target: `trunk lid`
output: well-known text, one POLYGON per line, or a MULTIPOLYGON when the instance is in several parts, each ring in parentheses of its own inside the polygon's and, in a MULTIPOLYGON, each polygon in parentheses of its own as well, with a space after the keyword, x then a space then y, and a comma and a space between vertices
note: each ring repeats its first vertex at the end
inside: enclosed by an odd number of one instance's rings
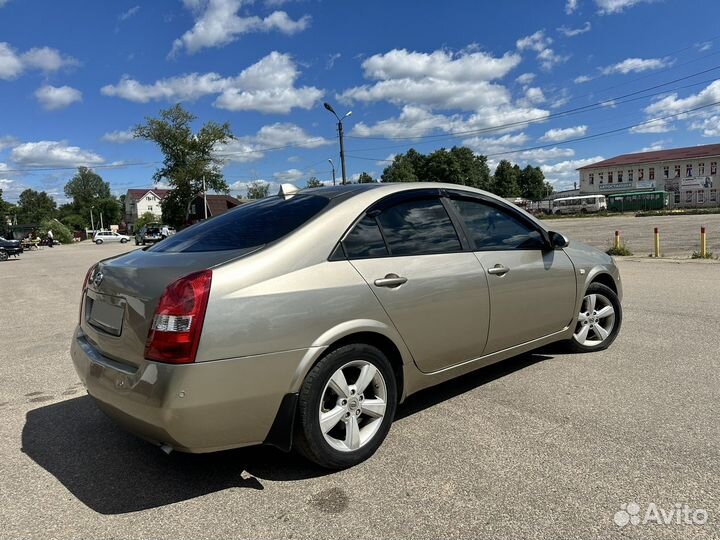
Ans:
POLYGON ((103 355, 120 362, 138 367, 144 360, 144 351, 150 325, 160 298, 169 284, 181 277, 197 271, 213 267, 246 254, 247 250, 212 252, 161 252, 137 250, 121 256, 100 262, 95 270, 94 277, 82 299, 81 326, 87 338, 103 355))

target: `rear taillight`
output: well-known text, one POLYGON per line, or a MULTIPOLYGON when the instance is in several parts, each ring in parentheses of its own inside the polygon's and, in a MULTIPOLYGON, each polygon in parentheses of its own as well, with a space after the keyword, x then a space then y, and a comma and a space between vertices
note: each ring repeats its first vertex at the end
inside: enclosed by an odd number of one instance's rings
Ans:
POLYGON ((194 362, 198 347, 211 286, 212 270, 205 270, 181 278, 168 286, 159 301, 148 336, 145 349, 145 357, 150 360, 168 363, 182 364, 194 362))
POLYGON ((82 285, 81 299, 79 313, 79 326, 82 322, 82 312, 83 306, 85 299, 85 294, 88 287, 94 276, 95 271, 97 267, 97 263, 88 269, 82 285))

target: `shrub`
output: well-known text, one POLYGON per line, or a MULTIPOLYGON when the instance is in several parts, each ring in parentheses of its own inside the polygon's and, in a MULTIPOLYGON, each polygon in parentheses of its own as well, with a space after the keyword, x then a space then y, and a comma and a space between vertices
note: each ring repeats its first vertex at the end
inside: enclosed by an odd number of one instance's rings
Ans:
POLYGON ((633 254, 627 246, 622 242, 619 247, 612 246, 605 252, 609 255, 614 256, 632 256, 633 254))
POLYGON ((704 255, 698 251, 694 251, 691 256, 692 259, 712 259, 716 258, 714 257, 712 252, 707 251, 704 255))
POLYGON ((52 230, 55 241, 64 244, 73 243, 73 235, 67 227, 57 220, 53 219, 48 219, 41 222, 38 232, 39 236, 44 239, 47 235, 48 230, 52 230))

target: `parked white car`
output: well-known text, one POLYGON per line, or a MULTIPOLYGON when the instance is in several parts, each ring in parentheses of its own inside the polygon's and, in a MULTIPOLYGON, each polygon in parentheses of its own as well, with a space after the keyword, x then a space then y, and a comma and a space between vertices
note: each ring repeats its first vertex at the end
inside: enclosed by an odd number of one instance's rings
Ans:
POLYGON ((129 236, 120 234, 116 232, 108 231, 99 231, 94 234, 93 241, 98 245, 99 245, 105 242, 116 242, 125 243, 131 240, 129 236))

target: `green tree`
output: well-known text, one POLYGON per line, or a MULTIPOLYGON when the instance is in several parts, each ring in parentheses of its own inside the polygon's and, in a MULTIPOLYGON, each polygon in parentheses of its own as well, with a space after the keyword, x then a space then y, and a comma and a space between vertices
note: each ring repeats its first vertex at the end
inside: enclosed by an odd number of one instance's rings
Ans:
POLYGON ((372 177, 371 175, 366 172, 362 172, 359 176, 357 183, 361 184, 364 183, 375 183, 375 181, 372 177))
POLYGON ((424 155, 411 148, 406 154, 399 154, 394 157, 392 164, 385 168, 381 176, 381 182, 415 182, 419 181, 423 178, 426 158, 424 155))
POLYGON ((385 169, 381 177, 382 182, 408 182, 423 181, 452 183, 487 189, 491 188, 491 179, 486 157, 474 153, 471 149, 464 147, 454 147, 449 150, 442 148, 426 156, 412 149, 405 154, 400 154, 395 157, 392 164, 385 169))
POLYGON ((17 209, 15 205, 4 200, 2 195, 3 193, 0 188, 0 231, 4 231, 6 224, 8 219, 12 219, 12 216, 17 213, 17 209))
POLYGON ((197 133, 193 133, 191 124, 197 118, 178 104, 168 109, 161 110, 158 118, 147 117, 144 124, 137 125, 134 129, 134 137, 155 142, 164 155, 163 166, 154 173, 153 178, 156 183, 165 179, 172 189, 162 202, 163 220, 172 225, 181 226, 186 222, 191 201, 203 191, 203 179, 208 190, 225 193, 230 191, 222 173, 222 161, 216 154, 217 148, 234 138, 228 123, 220 124, 211 121, 204 124, 197 133))
POLYGON ((18 202, 18 222, 24 224, 38 224, 42 221, 54 217, 56 210, 56 204, 53 198, 43 191, 39 192, 31 189, 26 189, 20 195, 18 202))
POLYGON ((541 200, 545 195, 545 181, 543 171, 538 167, 532 167, 531 165, 527 165, 524 169, 522 169, 518 178, 518 185, 521 197, 532 200, 541 200))
POLYGON ((45 219, 40 222, 38 230, 38 236, 41 238, 46 238, 48 230, 52 230, 54 241, 64 244, 71 243, 73 240, 73 234, 66 226, 56 219, 45 219))
POLYGON ((508 160, 501 160, 496 169, 493 178, 491 189, 492 192, 501 197, 510 198, 519 196, 520 192, 518 185, 518 179, 520 170, 517 165, 513 166, 508 160))
POLYGON ((102 177, 87 167, 79 167, 77 172, 69 182, 65 185, 64 190, 65 195, 73 200, 76 207, 83 207, 91 205, 95 200, 111 198, 110 184, 102 179, 102 177))
POLYGON ((135 224, 135 230, 139 230, 142 227, 149 223, 157 222, 157 216, 149 211, 142 214, 138 219, 135 224))
POLYGON ((268 196, 269 189, 270 185, 268 183, 261 181, 254 181, 249 184, 247 190, 247 198, 255 200, 264 198, 268 196))
POLYGON ((553 194, 554 193, 554 189, 553 185, 549 182, 545 181, 544 184, 544 193, 543 197, 547 197, 553 194))
POLYGON ((324 185, 319 179, 314 176, 307 181, 306 188, 316 188, 321 187, 324 185))

